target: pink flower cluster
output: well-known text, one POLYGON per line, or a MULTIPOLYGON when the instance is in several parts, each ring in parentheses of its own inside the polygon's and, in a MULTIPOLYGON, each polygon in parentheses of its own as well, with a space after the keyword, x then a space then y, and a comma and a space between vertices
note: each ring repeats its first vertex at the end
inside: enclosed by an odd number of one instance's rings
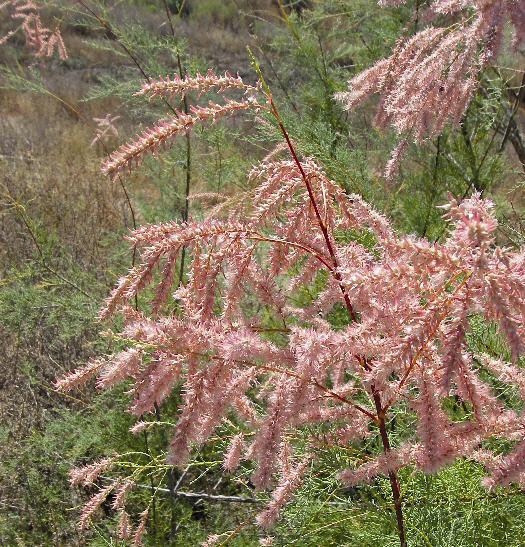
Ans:
MULTIPOLYGON (((58 27, 53 31, 43 25, 40 16, 40 7, 31 0, 8 0, 0 3, 0 10, 10 7, 12 11, 10 17, 17 22, 24 35, 26 44, 33 52, 36 57, 51 57, 56 49, 61 60, 67 59, 67 52, 60 31, 58 27)), ((6 41, 17 32, 11 29, 5 36, 0 37, 0 45, 6 41)))
POLYGON ((244 94, 257 91, 257 87, 246 85, 240 76, 233 77, 228 71, 222 76, 218 76, 210 69, 206 75, 204 76, 197 72, 193 77, 187 74, 185 78, 181 78, 176 72, 172 77, 161 77, 157 80, 151 79, 147 82, 142 82, 142 88, 134 95, 144 95, 148 96, 150 100, 157 97, 172 97, 179 94, 183 98, 188 91, 196 91, 199 97, 201 93, 216 89, 220 94, 228 89, 236 88, 242 90, 244 94))
MULTIPOLYGON (((408 39, 400 41, 391 56, 381 60, 348 81, 350 91, 337 93, 336 98, 345 104, 345 108, 349 110, 374 92, 380 94, 375 123, 382 128, 392 125, 399 134, 413 137, 416 142, 440 134, 448 121, 454 126, 460 122, 470 98, 477 87, 479 72, 491 62, 500 50, 503 39, 505 24, 509 22, 513 25, 513 42, 516 47, 525 40, 525 2, 521 0, 433 0, 423 17, 426 22, 439 17, 442 22, 443 18, 449 23, 446 27, 427 26, 408 39), (466 8, 474 8, 473 13, 468 12, 466 8)), ((387 173, 392 173, 399 158, 400 150, 406 143, 406 137, 394 152, 392 158, 392 165, 387 166, 387 173)))
MULTIPOLYGON (((458 456, 469 456, 483 439, 493 436, 523 436, 524 417, 497 400, 480 371, 495 370, 502 380, 525 387, 525 375, 517 366, 493 360, 479 367, 465 342, 471 316, 481 316, 497 325, 515 360, 523 352, 525 295, 525 252, 512 252, 494 245, 495 220, 490 202, 476 195, 461 203, 452 199, 444 208, 451 225, 448 237, 442 244, 395 233, 387 220, 356 195, 347 196, 310 158, 303 161, 334 255, 328 252, 307 192, 298 183, 300 171, 287 161, 264 162, 251 172, 263 179, 252 205, 254 213, 246 218, 144 226, 132 233, 130 240, 142 249, 143 263, 123 278, 102 311, 101 318, 119 309, 126 325, 120 335, 131 342, 133 348, 109 357, 103 368, 88 365, 85 374, 98 374, 101 387, 126 377, 133 381, 131 411, 138 416, 154 409, 177 383, 183 382, 183 399, 167 460, 181 466, 189 456, 191 447, 204 442, 232 409, 243 419, 247 430, 257 431, 252 439, 241 435, 233 439, 224 466, 232 470, 243 457, 257 462, 251 481, 260 488, 272 487, 276 473, 280 476, 273 500, 259 520, 266 525, 298 484, 303 471, 315 454, 292 456, 285 437, 304 424, 325 424, 333 428, 332 439, 343 444, 370 434, 370 426, 380 419, 373 399, 379 395, 383 414, 394 405, 409 405, 418 421, 412 440, 356 467, 341 471, 340 478, 349 484, 410 464, 431 473, 458 456), (149 284, 164 295, 174 275, 172 265, 182 244, 192 256, 188 283, 173 293, 181 307, 179 316, 138 312, 125 304, 149 284), (344 303, 346 293, 357 318, 336 331, 327 318, 333 307, 344 303), (442 408, 443 398, 453 395, 472 409, 472 418, 456 422, 442 408), (322 288, 306 306, 297 306, 297 292, 315 280, 323 279, 322 288), (364 230, 374 237, 373 248, 339 236, 364 230), (265 323, 269 309, 273 315, 273 327, 265 323), (154 283, 153 270, 163 272, 154 283), (248 304, 255 299, 260 303, 258 309, 248 304)), ((506 467, 518 457, 512 452, 493 475, 494 482, 509 476, 506 467)), ((60 385, 67 387, 86 377, 78 371, 60 385)))
POLYGON ((208 106, 191 106, 189 113, 176 111, 174 115, 168 115, 167 119, 158 121, 152 128, 148 128, 130 142, 111 154, 110 158, 102 164, 102 171, 114 177, 121 173, 125 173, 127 168, 131 169, 134 162, 137 166, 148 151, 156 155, 160 146, 164 148, 178 135, 188 133, 199 123, 203 126, 209 122, 213 123, 220 118, 234 114, 244 110, 252 110, 256 112, 266 107, 257 102, 256 95, 261 85, 252 86, 245 84, 239 76, 233 77, 227 72, 222 76, 216 76, 211 69, 205 77, 198 73, 195 77, 187 76, 183 79, 176 75, 172 78, 161 78, 156 81, 152 79, 142 84, 142 89, 135 94, 140 95, 148 95, 151 99, 157 97, 170 97, 175 94, 185 95, 188 91, 197 91, 199 95, 203 92, 218 88, 219 94, 228 89, 241 89, 246 96, 237 101, 226 97, 225 104, 217 104, 210 100, 208 106))

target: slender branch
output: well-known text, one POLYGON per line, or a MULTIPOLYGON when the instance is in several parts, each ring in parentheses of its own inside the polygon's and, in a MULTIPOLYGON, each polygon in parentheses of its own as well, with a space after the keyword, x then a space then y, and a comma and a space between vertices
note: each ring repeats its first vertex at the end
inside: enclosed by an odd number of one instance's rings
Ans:
POLYGON ((521 83, 515 98, 515 102, 511 111, 509 117, 508 123, 506 128, 500 145, 499 152, 503 150, 507 139, 511 131, 513 119, 518 109, 520 103, 525 96, 525 74, 524 72, 521 83))
MULTIPOLYGON (((173 472, 173 468, 169 468, 167 474, 171 507, 170 540, 173 541, 177 529, 175 516, 175 506, 174 502, 177 491, 188 470, 188 468, 183 472, 175 485, 173 472)), ((186 161, 185 170, 186 178, 184 207, 181 215, 183 222, 187 222, 189 210, 189 198, 191 182, 191 144, 189 131, 185 133, 186 142, 186 161)), ((181 57, 179 49, 176 42, 176 36, 170 9, 167 0, 163 0, 166 16, 169 24, 174 45, 176 49, 176 55, 180 78, 184 77, 181 57)), ((180 286, 183 281, 185 261, 186 247, 184 244, 182 247, 179 275, 177 286, 180 286)), ((183 105, 184 113, 187 115, 189 111, 186 95, 183 96, 183 105)), ((160 422, 160 409, 155 401, 155 409, 160 422)), ((167 441, 164 433, 164 445, 167 441)), ((179 13, 179 18, 182 8, 182 4, 179 13)))
POLYGON ((127 46, 120 41, 109 23, 103 19, 92 9, 82 0, 77 0, 78 4, 80 4, 86 11, 90 13, 107 32, 109 37, 115 39, 119 45, 126 53, 130 58, 144 77, 144 78, 148 79, 149 78, 136 57, 127 46))
POLYGON ((471 182, 475 189, 483 193, 484 189, 480 185, 480 169, 477 160, 475 150, 470 137, 467 130, 465 117, 460 124, 461 133, 463 137, 466 148, 468 160, 471 168, 472 174, 471 182))
POLYGON ((273 73, 276 80, 284 94, 289 103, 295 112, 298 114, 299 112, 298 108, 289 93, 287 87, 280 77, 275 69, 273 64, 270 58, 266 54, 264 48, 257 43, 257 47, 266 62, 273 73))
MULTIPOLYGON (((331 397, 351 406, 364 414, 376 423, 379 423, 378 418, 372 413, 363 407, 326 387, 313 377, 309 378, 287 369, 265 365, 250 361, 245 360, 227 359, 231 362, 240 365, 252 367, 272 372, 280 373, 297 379, 314 386, 323 391, 331 397)), ((212 356, 196 352, 189 352, 189 354, 201 357, 205 357, 216 360, 227 361, 226 359, 219 356, 212 356)))
POLYGON ((168 5, 167 0, 163 0, 163 3, 165 8, 166 14, 171 31, 172 36, 175 40, 175 32, 172 20, 171 13, 171 12, 168 5))
POLYGON ((28 219, 27 219, 24 207, 9 195, 7 196, 20 216, 35 246, 40 257, 41 263, 44 268, 59 279, 79 292, 92 301, 97 299, 76 284, 65 277, 48 264, 42 249, 28 219))
MULTIPOLYGON (((405 537, 402 508, 402 502, 400 494, 399 481, 396 473, 393 469, 388 472, 393 497, 396 516, 397 526, 401 547, 406 547, 407 543, 405 537)), ((380 394, 376 391, 374 391, 373 397, 379 419, 379 426, 380 434, 383 446, 383 450, 385 454, 391 451, 390 445, 386 429, 386 421, 384 413, 385 409, 382 407, 380 394)))
MULTIPOLYGON (((185 182, 185 194, 184 207, 182 213, 182 217, 183 221, 187 221, 189 216, 189 198, 191 186, 191 141, 190 132, 185 132, 186 146, 185 182)), ((176 43, 176 36, 173 24, 170 10, 168 5, 167 0, 163 0, 164 5, 171 32, 175 47, 178 70, 180 79, 184 79, 184 71, 180 51, 176 43)), ((178 286, 183 282, 186 249, 183 245, 181 255, 181 263, 179 273, 178 286)), ((189 113, 189 109, 186 95, 184 95, 182 100, 184 113, 187 115, 189 113)), ((180 18, 182 8, 182 4, 178 14, 180 18)))
POLYGON ((425 221, 422 232, 422 237, 426 237, 426 235, 430 221, 431 210, 437 193, 438 187, 437 183, 439 168, 439 162, 441 154, 441 143, 442 135, 440 134, 437 138, 436 147, 436 151, 433 170, 432 179, 432 188, 425 217, 425 221))

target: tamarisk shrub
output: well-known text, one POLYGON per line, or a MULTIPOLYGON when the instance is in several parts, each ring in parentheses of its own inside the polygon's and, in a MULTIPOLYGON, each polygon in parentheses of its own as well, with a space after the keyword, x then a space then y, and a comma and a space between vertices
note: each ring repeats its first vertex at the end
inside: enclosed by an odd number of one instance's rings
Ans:
MULTIPOLYGON (((258 525, 268 527, 300 484, 316 454, 315 426, 324 425, 326 442, 343 446, 377 435, 383 451, 339 471, 340 482, 351 486, 385 473, 390 479, 401 545, 406 545, 397 471, 407 465, 432 473, 458 457, 477 457, 488 468, 487 486, 525 480, 524 416, 507 406, 492 393, 487 372, 514 386, 525 397, 525 375, 516 363, 524 348, 525 288, 525 252, 513 252, 495 245, 494 234, 497 225, 491 202, 476 194, 462 202, 452 198, 442 208, 449 225, 442 243, 396 233, 389 221, 357 195, 347 195, 311 157, 299 157, 283 125, 269 90, 263 81, 249 87, 238 77, 209 75, 145 82, 139 94, 160 98, 194 90, 244 93, 242 98, 199 106, 161 121, 113 154, 103 165, 104 171, 115 176, 198 124, 237 112, 254 110, 258 116, 272 115, 282 131, 285 145, 250 170, 247 178, 253 189, 245 203, 219 218, 141 226, 128 237, 141 254, 142 262, 121 278, 99 313, 100 321, 120 313, 125 324, 118 336, 128 341, 130 348, 91 362, 57 382, 65 391, 97 375, 101 389, 127 378, 132 381, 130 411, 138 417, 153 410, 176 386, 182 386, 182 399, 166 459, 179 467, 190 457, 192 448, 205 442, 231 411, 240 417, 243 431, 232 438, 223 463, 231 471, 244 459, 255 462, 251 480, 256 489, 273 489, 273 498, 257 518, 258 525), (507 343, 513 365, 491 355, 475 360, 465 341, 473 315, 494 323, 507 343), (396 446, 390 444, 388 422, 394 409, 412 415, 417 426, 396 446), (164 312, 179 254, 184 247, 191 258, 186 285, 173 288, 177 312, 164 312), (518 445, 504 457, 480 448, 483 440, 499 437, 515 440, 518 445), (298 453, 288 435, 306 424, 311 447, 298 453), (470 410, 461 421, 447 413, 444 401, 454 399, 470 410), (148 286, 153 296, 148 309, 136 310, 131 300, 148 286), (329 320, 333 309, 344 309, 346 320, 336 330, 329 320), (297 296, 306 287, 315 292, 304 306, 297 296)), ((111 458, 72 472, 72 480, 89 484, 116 458, 111 458)), ((90 515, 112 488, 129 490, 129 484, 116 482, 100 492, 86 507, 90 515)), ((123 495, 118 494, 122 535, 131 535, 123 495)), ((144 516, 136 535, 144 533, 144 516)))

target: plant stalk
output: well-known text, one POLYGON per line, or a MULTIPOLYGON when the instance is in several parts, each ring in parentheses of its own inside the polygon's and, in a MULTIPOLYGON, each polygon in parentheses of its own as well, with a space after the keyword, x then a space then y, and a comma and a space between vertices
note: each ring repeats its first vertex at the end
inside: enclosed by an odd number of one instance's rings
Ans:
MULTIPOLYGON (((402 506, 402 502, 400 494, 399 481, 395 471, 391 470, 388 474, 393 498, 397 524, 397 528, 401 547, 407 547, 404 529, 402 506)), ((384 453, 387 454, 391 450, 386 428, 386 423, 383 406, 382 407, 380 394, 374 390, 373 395, 379 421, 379 427, 384 453)))
MULTIPOLYGON (((321 216, 310 181, 299 160, 294 147, 281 119, 274 102, 271 93, 262 76, 260 69, 248 47, 248 51, 265 89, 270 106, 286 142, 293 159, 299 169, 305 185, 328 251, 333 263, 334 278, 338 281, 346 307, 353 322, 358 320, 339 272, 337 259, 329 235, 327 227, 321 216)), ((399 482, 396 471, 389 471, 389 476, 394 503, 398 531, 401 547, 407 547, 405 536, 399 482)), ((385 410, 382 406, 379 392, 372 386, 372 393, 377 413, 377 419, 373 418, 379 426, 383 449, 385 454, 391 451, 386 428, 385 410)), ((356 356, 366 370, 370 369, 369 363, 360 356, 356 356)))

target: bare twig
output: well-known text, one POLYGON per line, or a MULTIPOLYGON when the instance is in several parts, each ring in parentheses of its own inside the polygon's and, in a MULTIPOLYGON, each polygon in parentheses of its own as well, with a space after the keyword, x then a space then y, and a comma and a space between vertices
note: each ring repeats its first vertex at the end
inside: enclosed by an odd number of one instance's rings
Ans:
MULTIPOLYGON (((215 495, 204 493, 180 491, 176 490, 173 495, 189 499, 204 499, 219 502, 225 502, 248 503, 256 504, 263 503, 259 500, 252 497, 229 496, 223 495, 215 495)), ((170 489, 134 483, 133 487, 145 489, 170 495, 170 489)), ((101 476, 101 479, 111 482, 116 482, 116 480, 105 476, 101 476)))

